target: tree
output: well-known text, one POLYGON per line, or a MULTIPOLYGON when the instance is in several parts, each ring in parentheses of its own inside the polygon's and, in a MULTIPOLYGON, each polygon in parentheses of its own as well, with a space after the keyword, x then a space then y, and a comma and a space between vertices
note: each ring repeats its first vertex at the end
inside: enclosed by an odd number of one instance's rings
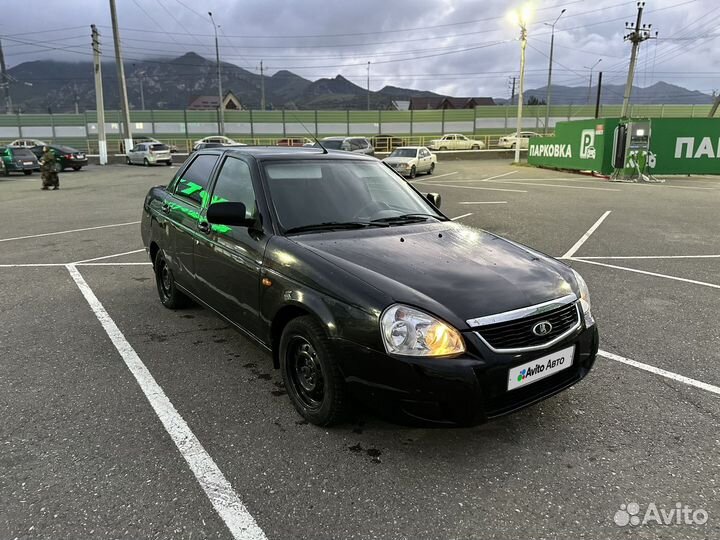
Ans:
POLYGON ((530 96, 528 100, 527 101, 527 105, 546 105, 546 104, 545 100, 539 99, 535 96, 530 96))

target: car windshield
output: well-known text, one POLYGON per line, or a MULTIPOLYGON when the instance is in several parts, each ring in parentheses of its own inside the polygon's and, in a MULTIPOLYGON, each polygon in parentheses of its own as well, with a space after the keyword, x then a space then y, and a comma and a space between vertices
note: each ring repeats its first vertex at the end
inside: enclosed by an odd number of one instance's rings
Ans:
POLYGON ((287 230, 314 225, 333 223, 363 223, 368 224, 374 220, 386 220, 409 214, 422 214, 427 219, 445 219, 404 181, 395 175, 379 162, 340 160, 306 160, 302 161, 267 162, 263 166, 272 201, 282 228, 287 230))
POLYGON ((341 139, 332 139, 330 140, 324 140, 320 141, 320 142, 324 148, 329 149, 339 150, 341 149, 344 141, 341 139))
POLYGON ((395 150, 391 153, 389 157, 416 157, 417 151, 416 149, 399 148, 395 150))

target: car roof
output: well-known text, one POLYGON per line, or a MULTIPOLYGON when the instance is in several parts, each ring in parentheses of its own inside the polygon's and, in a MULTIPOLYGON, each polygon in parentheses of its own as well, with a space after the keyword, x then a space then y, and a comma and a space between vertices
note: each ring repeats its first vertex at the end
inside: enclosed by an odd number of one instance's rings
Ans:
POLYGON ((418 150, 416 149, 421 149, 426 148, 423 146, 402 146, 395 148, 395 150, 406 149, 413 149, 418 150))
POLYGON ((197 154, 249 156, 259 160, 307 159, 322 159, 329 160, 338 159, 364 161, 378 161, 376 158, 362 154, 330 150, 326 153, 319 148, 315 147, 289 147, 267 146, 246 146, 244 147, 233 147, 211 148, 199 150, 197 154))

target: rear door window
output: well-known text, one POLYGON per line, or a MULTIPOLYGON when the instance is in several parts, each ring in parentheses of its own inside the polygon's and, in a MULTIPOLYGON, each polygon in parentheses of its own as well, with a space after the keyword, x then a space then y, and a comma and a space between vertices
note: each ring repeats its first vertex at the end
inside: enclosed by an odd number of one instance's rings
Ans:
POLYGON ((212 172, 219 157, 212 155, 199 155, 182 174, 175 186, 175 195, 188 199, 200 205, 206 195, 207 189, 212 172))

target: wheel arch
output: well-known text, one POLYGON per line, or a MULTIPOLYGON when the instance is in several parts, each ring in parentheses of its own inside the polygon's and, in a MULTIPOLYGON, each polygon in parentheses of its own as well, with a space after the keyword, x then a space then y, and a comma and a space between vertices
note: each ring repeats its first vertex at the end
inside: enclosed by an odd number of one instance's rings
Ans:
POLYGON ((313 317, 327 333, 330 338, 334 337, 337 327, 330 312, 324 304, 316 305, 317 301, 308 303, 295 300, 285 304, 279 308, 272 318, 270 328, 270 343, 272 352, 273 364, 277 370, 280 366, 279 349, 280 341, 283 331, 289 322, 299 317, 308 316, 313 317))

